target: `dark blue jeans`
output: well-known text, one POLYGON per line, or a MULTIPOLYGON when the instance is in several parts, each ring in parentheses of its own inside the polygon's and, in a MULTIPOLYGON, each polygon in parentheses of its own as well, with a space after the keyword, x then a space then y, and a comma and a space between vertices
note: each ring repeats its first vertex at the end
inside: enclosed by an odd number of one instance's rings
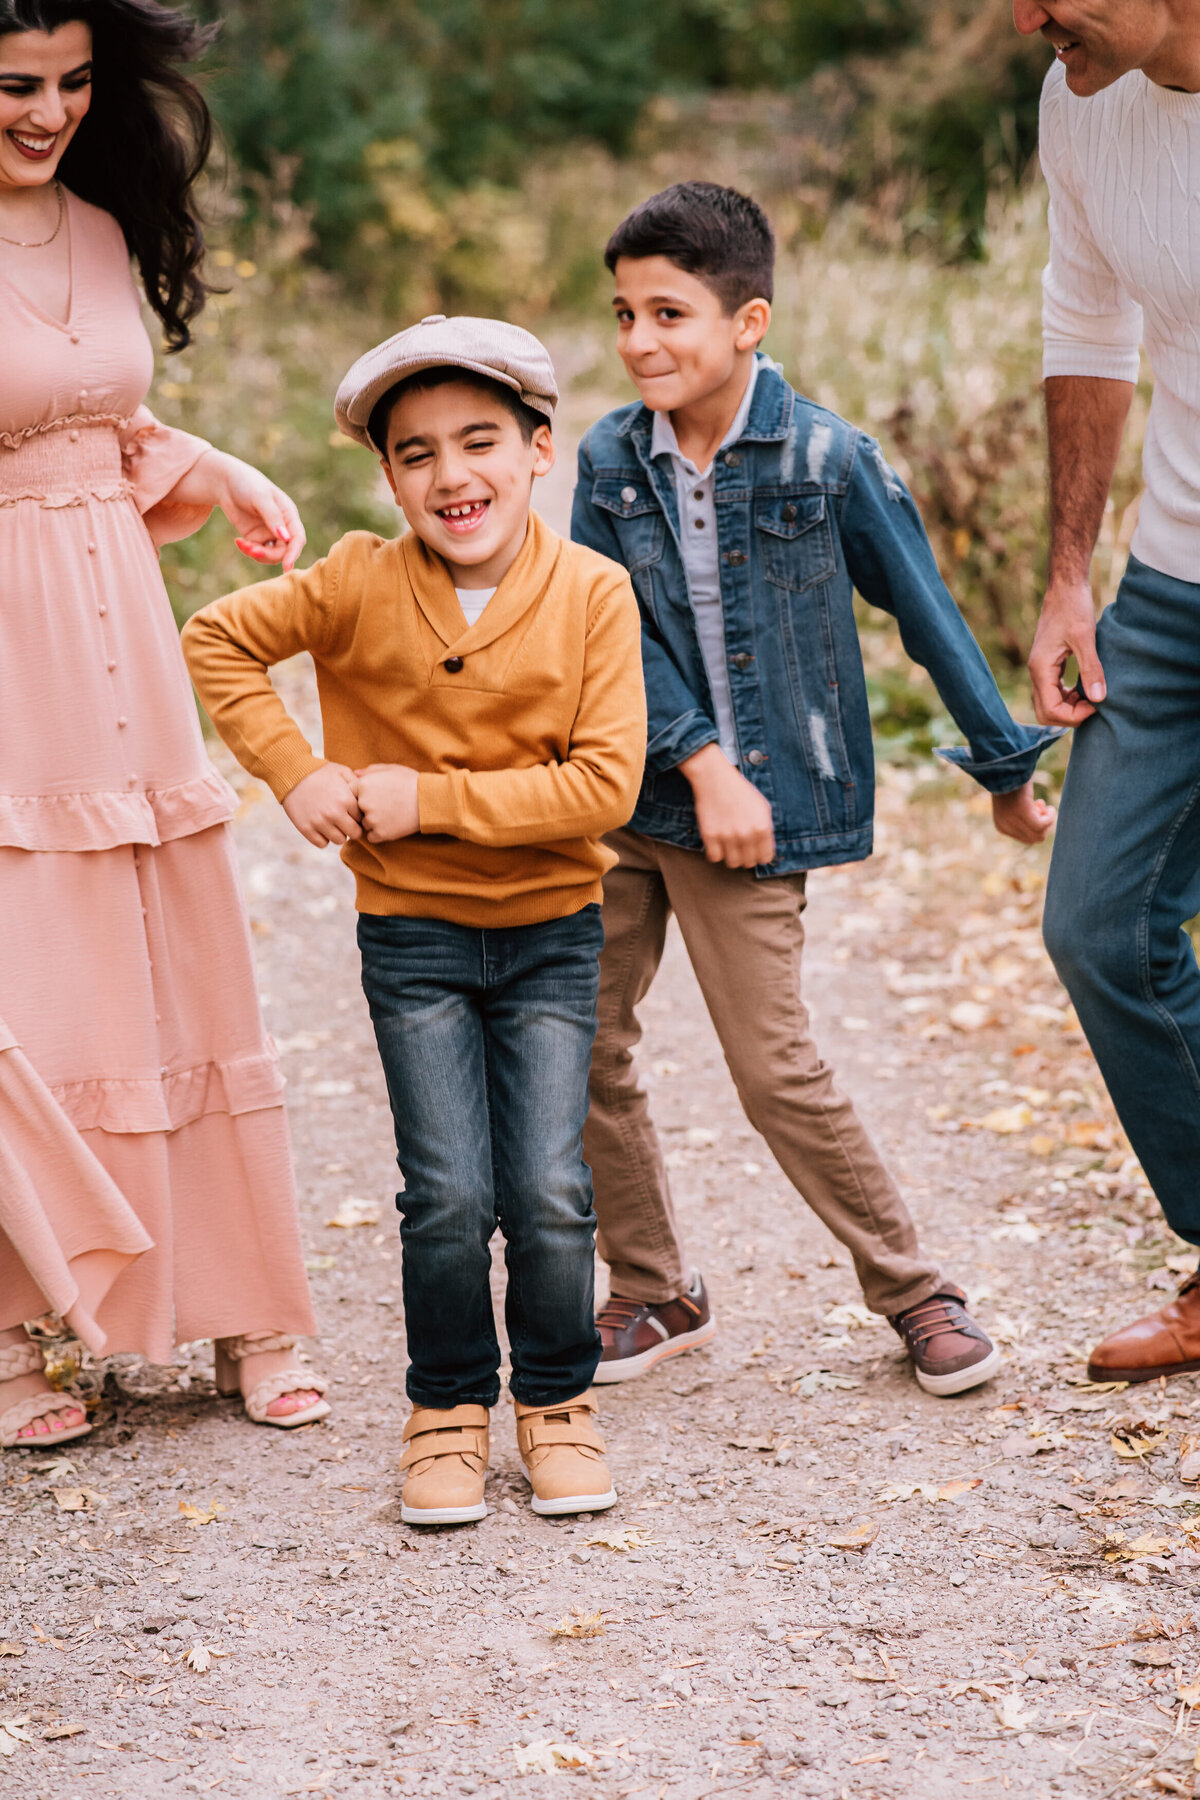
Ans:
POLYGON ((1098 622, 1098 645, 1107 680, 1108 698, 1074 736, 1048 884, 1044 926, 1047 947, 1072 1000, 1135 1153, 1175 1233, 1200 1245, 1200 968, 1183 923, 1200 913, 1200 586, 1167 577, 1131 558, 1116 600, 1098 622))
POLYGON ((510 929, 473 929, 440 920, 360 915, 358 930, 365 990, 387 1081, 404 1190, 400 1195, 403 1288, 409 1357, 407 1392, 415 1404, 442 1409, 466 1403, 494 1406, 499 1394, 499 1351, 490 1292, 490 1240, 498 1224, 506 1239, 506 1315, 514 1396, 525 1404, 547 1405, 573 1398, 590 1387, 601 1350, 593 1315, 595 1221, 591 1177, 582 1152, 603 932, 598 905, 564 919, 510 929))

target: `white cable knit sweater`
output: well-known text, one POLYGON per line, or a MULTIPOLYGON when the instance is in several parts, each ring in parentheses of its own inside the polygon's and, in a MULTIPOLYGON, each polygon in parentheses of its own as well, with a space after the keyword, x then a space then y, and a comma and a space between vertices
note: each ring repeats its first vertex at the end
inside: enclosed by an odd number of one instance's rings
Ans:
POLYGON ((1156 381, 1144 450, 1145 493, 1131 549, 1140 560, 1162 573, 1200 584, 1200 96, 1157 87, 1137 71, 1090 98, 1073 96, 1057 63, 1047 75, 1041 102, 1040 157, 1050 191, 1051 252, 1043 279, 1044 375, 1086 375, 1136 381, 1143 341, 1156 381))

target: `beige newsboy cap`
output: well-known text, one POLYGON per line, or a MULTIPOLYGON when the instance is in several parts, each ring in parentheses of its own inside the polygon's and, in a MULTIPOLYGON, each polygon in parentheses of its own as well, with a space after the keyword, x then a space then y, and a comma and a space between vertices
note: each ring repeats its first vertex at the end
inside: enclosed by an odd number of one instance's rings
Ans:
POLYGON ((374 406, 396 384, 419 371, 438 366, 456 366, 497 381, 512 389, 527 406, 551 419, 559 396, 551 357, 538 339, 524 329, 502 321, 464 316, 431 315, 362 355, 343 379, 335 398, 335 413, 341 433, 367 447, 377 450, 366 431, 374 406))

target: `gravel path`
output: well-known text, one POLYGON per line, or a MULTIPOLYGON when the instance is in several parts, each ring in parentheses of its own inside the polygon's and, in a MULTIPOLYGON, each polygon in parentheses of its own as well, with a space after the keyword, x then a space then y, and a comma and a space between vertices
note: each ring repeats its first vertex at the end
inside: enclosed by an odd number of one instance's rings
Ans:
MULTIPOLYGON (((306 1237, 323 1338, 310 1355, 332 1378, 333 1419, 290 1436, 252 1427, 211 1389, 211 1347, 189 1345, 165 1371, 121 1359, 84 1371, 99 1428, 61 1464, 4 1455, 5 1576, 0 1623, 0 1793, 33 1800, 172 1795, 393 1795, 770 1796, 1109 1796, 1133 1790, 1192 1794, 1196 1730, 1178 1688, 1200 1703, 1191 1609, 1200 1597, 1199 1507, 1174 1476, 1178 1439, 1196 1413, 1193 1379, 1116 1394, 1087 1388, 1083 1361, 1091 1339, 1160 1300, 1182 1264, 1114 1127, 1086 1049, 1041 951, 1037 928, 1044 855, 1003 845, 953 778, 885 780, 879 856, 812 879, 808 982, 820 1037, 899 1173, 924 1232, 1008 1352, 1001 1375, 983 1391, 947 1403, 918 1391, 889 1329, 864 1314, 846 1257, 796 1199, 743 1119, 677 937, 645 1009, 647 1069, 682 1211, 722 1323, 716 1343, 601 1397, 620 1504, 603 1518, 555 1524, 530 1513, 507 1408, 497 1408, 489 1518, 479 1526, 425 1534, 400 1525, 397 1494, 404 1360, 389 1115, 357 976, 350 878, 337 861, 307 849, 260 787, 245 781, 239 831, 268 1015, 286 1060, 306 1237), (379 1222, 339 1229, 326 1223, 352 1199, 379 1222)), ((285 674, 298 705, 312 706, 304 671, 285 674)))

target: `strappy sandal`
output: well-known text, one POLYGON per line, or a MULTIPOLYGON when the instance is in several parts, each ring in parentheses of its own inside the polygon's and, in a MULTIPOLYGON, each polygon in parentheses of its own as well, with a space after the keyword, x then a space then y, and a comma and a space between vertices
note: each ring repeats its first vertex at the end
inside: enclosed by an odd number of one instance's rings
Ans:
MULTIPOLYGON (((323 1396, 328 1384, 322 1379, 293 1365, 260 1381, 242 1398, 247 1416, 252 1422, 285 1429, 292 1429, 326 1417, 332 1409, 323 1397, 304 1409, 280 1416, 268 1415, 267 1407, 284 1395, 298 1391, 314 1391, 323 1396)), ((247 1337, 243 1336, 215 1340, 215 1383, 218 1393, 226 1398, 242 1394, 237 1364, 260 1354, 295 1350, 295 1340, 290 1336, 247 1337)))
MULTIPOLYGON (((86 1420, 81 1424, 26 1436, 18 1435, 29 1426, 70 1406, 85 1412, 83 1399, 71 1390, 56 1391, 48 1387, 46 1391, 15 1402, 0 1414, 0 1447, 42 1450, 81 1438, 91 1432, 93 1426, 86 1420)), ((31 1374, 45 1375, 45 1366, 42 1352, 34 1342, 0 1346, 0 1384, 31 1374)))

